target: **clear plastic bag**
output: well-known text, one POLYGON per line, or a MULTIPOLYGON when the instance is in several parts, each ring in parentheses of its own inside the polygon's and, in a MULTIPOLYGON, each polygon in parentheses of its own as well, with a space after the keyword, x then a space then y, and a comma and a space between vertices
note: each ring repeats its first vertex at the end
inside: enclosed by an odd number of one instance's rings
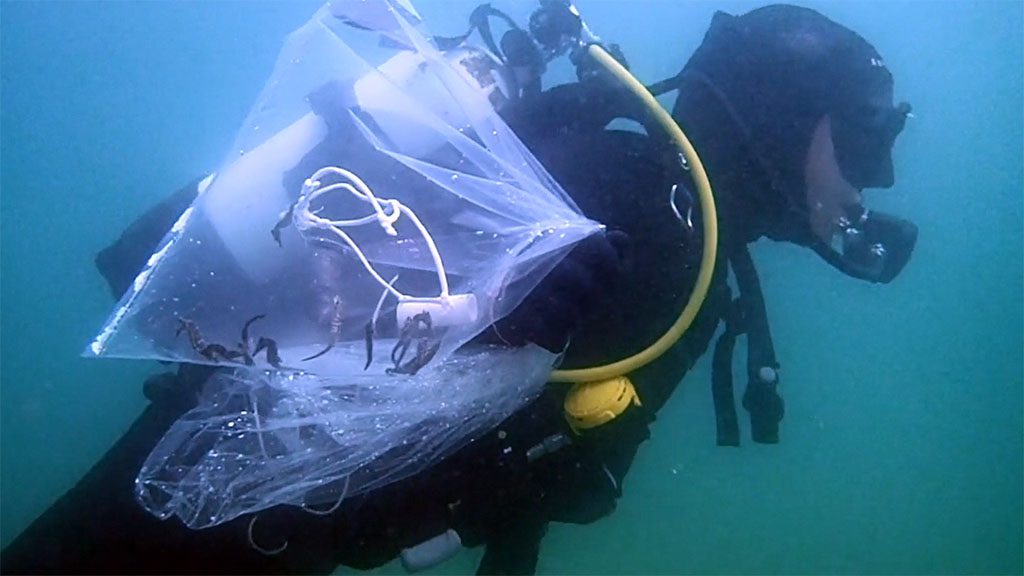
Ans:
POLYGON ((347 381, 294 373, 220 372, 207 384, 201 404, 175 423, 145 462, 136 483, 137 497, 148 510, 164 519, 174 514, 191 528, 203 528, 278 504, 303 505, 326 511, 345 498, 377 488, 416 473, 458 449, 475 434, 491 429, 537 395, 545 383, 554 356, 537 346, 516 349, 490 348, 463 350, 413 376, 398 378, 361 377, 347 381))
POLYGON ((211 364, 224 367, 199 406, 180 421, 153 453, 138 481, 142 502, 157 515, 177 514, 197 528, 280 503, 308 504, 310 495, 339 497, 341 478, 349 493, 366 490, 422 469, 504 418, 538 392, 554 358, 532 346, 518 351, 466 348, 474 336, 511 311, 572 246, 601 227, 586 218, 501 119, 495 108, 510 94, 500 66, 486 51, 468 46, 442 53, 433 46, 414 9, 401 0, 329 2, 287 39, 271 77, 245 123, 233 152, 174 226, 88 349, 88 355, 211 364))

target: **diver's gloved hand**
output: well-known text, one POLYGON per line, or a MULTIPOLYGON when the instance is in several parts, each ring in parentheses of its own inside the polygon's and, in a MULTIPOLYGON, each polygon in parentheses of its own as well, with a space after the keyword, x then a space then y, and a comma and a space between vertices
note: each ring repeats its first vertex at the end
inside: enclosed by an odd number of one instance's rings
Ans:
POLYGON ((553 352, 563 351, 585 314, 604 305, 611 293, 610 289, 625 272, 625 257, 629 237, 623 232, 611 231, 604 234, 593 235, 580 243, 533 289, 518 307, 493 327, 502 340, 515 346, 531 342, 553 352))
POLYGON ((107 282, 115 301, 120 298, 128 289, 137 275, 145 266, 147 261, 159 246, 160 241, 183 212, 187 209, 197 196, 202 178, 198 178, 148 210, 128 227, 115 242, 98 253, 95 258, 96 267, 107 282))

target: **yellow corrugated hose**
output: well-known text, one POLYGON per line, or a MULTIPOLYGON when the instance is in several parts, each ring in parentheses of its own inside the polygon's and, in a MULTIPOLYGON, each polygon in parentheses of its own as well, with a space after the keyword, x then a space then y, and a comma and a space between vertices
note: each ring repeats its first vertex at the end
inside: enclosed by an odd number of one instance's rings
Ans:
POLYGON ((579 369, 552 371, 549 382, 595 382, 623 376, 655 360, 676 343, 691 325, 704 301, 709 289, 717 255, 718 236, 716 207, 707 174, 694 148, 675 121, 646 88, 600 46, 594 44, 588 47, 589 54, 642 100, 656 121, 663 126, 688 163, 692 178, 697 188, 703 227, 703 252, 699 271, 694 288, 687 303, 676 320, 668 330, 647 348, 629 357, 604 365, 579 369))

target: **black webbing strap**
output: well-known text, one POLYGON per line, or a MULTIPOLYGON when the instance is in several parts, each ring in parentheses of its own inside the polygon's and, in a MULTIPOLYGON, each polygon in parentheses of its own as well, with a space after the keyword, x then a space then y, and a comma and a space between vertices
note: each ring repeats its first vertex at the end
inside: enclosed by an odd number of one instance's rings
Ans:
POLYGON ((727 327, 716 343, 712 367, 712 390, 716 416, 717 442, 719 446, 739 446, 739 432, 733 391, 732 360, 736 336, 746 334, 748 347, 747 367, 748 384, 743 397, 743 405, 750 414, 752 440, 759 443, 777 443, 779 439, 779 424, 784 414, 784 404, 778 392, 778 364, 770 331, 763 294, 757 272, 747 246, 743 244, 731 251, 728 256, 741 296, 733 301, 725 319, 727 327))
POLYGON ((490 51, 506 64, 506 57, 495 42, 490 25, 490 17, 496 17, 503 21, 513 30, 521 30, 514 20, 502 11, 494 8, 489 4, 485 3, 474 9, 469 18, 470 27, 465 34, 454 37, 447 37, 435 36, 434 39, 439 49, 443 51, 452 49, 463 43, 474 31, 478 30, 481 37, 490 51))
POLYGON ((712 394, 716 418, 717 446, 740 446, 739 430, 733 388, 732 362, 736 337, 741 332, 738 300, 732 300, 725 316, 725 329, 717 341, 714 349, 712 363, 712 394))

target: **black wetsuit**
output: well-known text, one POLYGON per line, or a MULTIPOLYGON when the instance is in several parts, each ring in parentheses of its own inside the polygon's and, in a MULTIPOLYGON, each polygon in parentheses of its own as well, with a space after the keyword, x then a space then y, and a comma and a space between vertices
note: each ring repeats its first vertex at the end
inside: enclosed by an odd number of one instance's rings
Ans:
MULTIPOLYGON (((186 410, 211 369, 193 366, 149 379, 144 389, 152 402, 132 427, 88 474, 12 542, 1 555, 3 572, 146 573, 328 573, 339 564, 368 569, 392 560, 401 551, 453 527, 467 546, 487 545, 480 573, 533 573, 547 522, 589 523, 612 512, 638 446, 649 436, 647 427, 691 365, 705 351, 729 297, 718 272, 706 305, 685 338, 660 359, 632 375, 643 406, 547 455, 528 463, 525 452, 555 433, 570 434, 561 409, 566 387, 552 384, 542 396, 491 431, 423 473, 343 502, 337 513, 317 517, 298 508, 282 506, 262 512, 254 528, 254 539, 267 549, 288 541, 286 550, 270 557, 251 548, 247 537, 250 515, 201 531, 190 530, 175 519, 160 522, 134 501, 134 479, 145 457, 172 422, 186 410)), ((589 311, 574 337, 566 365, 581 366, 616 359, 644 348, 672 323, 692 289, 700 255, 699 210, 690 214, 694 228, 683 226, 668 204, 672 184, 686 185, 688 178, 660 138, 604 129, 613 116, 636 116, 628 98, 614 90, 574 84, 552 89, 505 111, 506 119, 588 216, 628 235, 627 273, 605 285, 616 306, 589 311)), ((165 230, 192 199, 194 185, 149 212, 96 260, 116 293, 125 289, 165 230)), ((675 201, 685 220, 692 197, 680 191, 675 201)))

